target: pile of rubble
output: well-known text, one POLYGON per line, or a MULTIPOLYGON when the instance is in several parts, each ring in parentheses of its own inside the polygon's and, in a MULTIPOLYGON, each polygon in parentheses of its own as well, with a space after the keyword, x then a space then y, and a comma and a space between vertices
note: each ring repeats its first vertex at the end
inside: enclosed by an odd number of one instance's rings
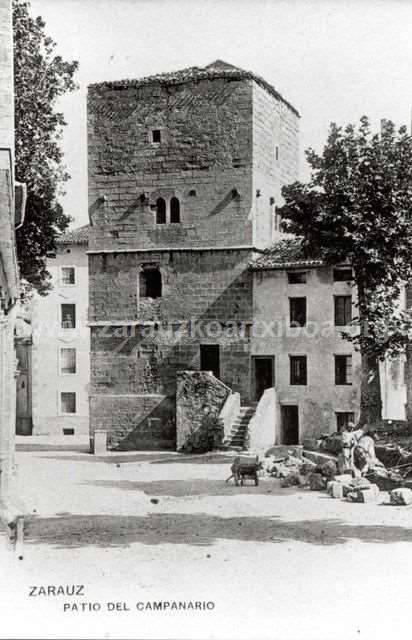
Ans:
POLYGON ((315 491, 325 491, 332 497, 360 503, 380 503, 383 497, 380 491, 390 491, 390 503, 400 505, 412 504, 412 480, 410 484, 411 488, 404 485, 408 482, 395 470, 387 469, 379 460, 368 472, 364 477, 355 477, 351 474, 345 474, 339 475, 336 461, 332 459, 318 464, 302 456, 294 455, 295 451, 291 451, 282 456, 270 455, 264 460, 262 473, 267 476, 279 478, 282 487, 300 486, 315 491))

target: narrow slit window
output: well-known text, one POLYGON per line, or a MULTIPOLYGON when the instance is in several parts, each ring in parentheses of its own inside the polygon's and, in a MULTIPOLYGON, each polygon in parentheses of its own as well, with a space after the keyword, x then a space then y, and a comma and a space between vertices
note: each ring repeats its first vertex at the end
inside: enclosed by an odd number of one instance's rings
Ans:
POLYGON ((162 198, 158 198, 156 202, 156 224, 166 224, 166 201, 162 198))
POLYGON ((173 223, 180 223, 180 203, 178 198, 176 197, 172 197, 170 203, 170 222, 173 223))

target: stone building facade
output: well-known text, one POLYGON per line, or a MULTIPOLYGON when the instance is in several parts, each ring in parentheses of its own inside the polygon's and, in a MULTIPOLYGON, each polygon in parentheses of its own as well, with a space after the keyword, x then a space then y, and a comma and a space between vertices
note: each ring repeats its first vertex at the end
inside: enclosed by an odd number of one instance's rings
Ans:
POLYGON ((276 211, 282 186, 298 177, 298 113, 277 91, 260 77, 218 61, 205 68, 194 68, 135 81, 108 82, 88 87, 89 210, 91 221, 89 251, 91 355, 90 430, 107 429, 110 446, 128 448, 175 447, 175 408, 176 372, 187 369, 210 369, 247 402, 251 399, 250 370, 250 328, 253 321, 253 275, 247 266, 255 254, 279 235, 276 211))
POLYGON ((5 506, 8 502, 11 477, 14 460, 15 406, 15 386, 16 360, 14 348, 14 332, 19 294, 19 283, 15 239, 14 182, 14 134, 12 38, 11 4, 10 0, 0 0, 0 500, 1 506, 5 506))
MULTIPOLYGON (((58 238, 56 256, 47 261, 47 268, 52 278, 52 289, 47 296, 35 295, 31 303, 32 343, 30 347, 28 384, 31 389, 31 429, 24 435, 77 436, 87 435, 89 431, 90 334, 87 323, 88 305, 88 263, 87 252, 89 227, 88 225, 66 232, 58 238)), ((19 383, 24 382, 23 361, 19 367, 22 371, 18 383, 18 400, 24 401, 23 392, 19 392, 19 383)), ((23 414, 21 409, 18 404, 18 413, 23 414)))

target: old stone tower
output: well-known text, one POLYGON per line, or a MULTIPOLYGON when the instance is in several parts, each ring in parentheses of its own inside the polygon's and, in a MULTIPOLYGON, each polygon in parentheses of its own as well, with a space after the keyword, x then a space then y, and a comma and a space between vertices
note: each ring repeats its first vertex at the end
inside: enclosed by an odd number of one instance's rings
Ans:
POLYGON ((190 68, 177 72, 136 80, 107 82, 88 87, 89 205, 91 224, 89 248, 91 355, 90 429, 103 428, 108 431, 110 445, 126 448, 175 448, 175 372, 188 369, 209 369, 247 402, 250 395, 250 326, 252 322, 252 273, 246 268, 254 252, 270 244, 277 233, 276 206, 280 201, 280 187, 298 178, 298 112, 268 83, 251 73, 218 61, 204 68, 190 68))

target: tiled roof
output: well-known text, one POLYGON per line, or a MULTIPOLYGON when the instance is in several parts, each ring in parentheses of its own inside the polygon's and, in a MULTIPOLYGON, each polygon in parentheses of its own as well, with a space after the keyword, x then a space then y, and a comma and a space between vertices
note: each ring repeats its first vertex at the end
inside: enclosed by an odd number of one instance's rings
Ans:
POLYGON ((265 270, 271 270, 298 267, 311 267, 322 266, 324 263, 320 257, 308 256, 304 251, 302 247, 302 238, 286 238, 278 241, 266 250, 254 261, 250 264, 250 268, 254 271, 265 270))
POLYGON ((166 85, 179 84, 206 79, 229 78, 235 80, 251 79, 264 88, 269 93, 282 102, 299 117, 299 112, 286 100, 282 96, 275 88, 262 78, 252 72, 241 69, 220 60, 217 60, 205 67, 199 67, 195 66, 176 71, 146 77, 138 79, 129 79, 113 81, 109 81, 89 85, 90 89, 98 88, 102 86, 109 88, 119 88, 131 86, 140 86, 157 83, 166 85))
POLYGON ((89 225, 84 225, 84 226, 71 230, 67 231, 57 238, 57 244, 65 244, 63 245, 72 244, 88 244, 89 234, 89 225))

